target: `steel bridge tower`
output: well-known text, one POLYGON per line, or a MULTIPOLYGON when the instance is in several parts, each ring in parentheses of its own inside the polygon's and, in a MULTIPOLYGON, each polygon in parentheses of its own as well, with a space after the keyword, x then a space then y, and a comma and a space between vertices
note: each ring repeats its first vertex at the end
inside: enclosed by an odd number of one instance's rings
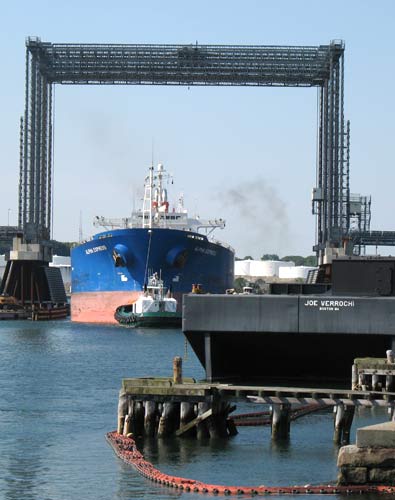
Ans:
POLYGON ((319 91, 319 116, 317 182, 313 200, 318 224, 315 250, 321 254, 327 246, 339 247, 348 230, 347 205, 349 201, 348 176, 344 151, 344 42, 335 40, 328 45, 312 46, 250 46, 97 44, 55 44, 43 42, 38 38, 31 37, 26 40, 26 74, 25 109, 21 135, 20 185, 19 194, 19 226, 24 232, 27 241, 41 242, 49 239, 51 226, 52 142, 52 105, 54 84, 172 85, 280 87, 317 87, 319 91))

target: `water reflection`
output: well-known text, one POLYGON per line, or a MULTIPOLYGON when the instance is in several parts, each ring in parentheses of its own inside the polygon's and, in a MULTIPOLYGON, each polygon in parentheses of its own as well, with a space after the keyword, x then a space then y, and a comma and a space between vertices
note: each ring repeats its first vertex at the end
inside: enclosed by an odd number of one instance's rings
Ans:
POLYGON ((2 466, 5 486, 3 490, 5 500, 19 500, 23 498, 28 500, 32 499, 44 498, 43 493, 47 488, 47 483, 45 475, 49 468, 45 465, 47 452, 46 449, 50 444, 50 439, 43 438, 39 440, 21 436, 14 441, 12 448, 8 453, 6 460, 2 461, 2 466))
MULTIPOLYGON (((0 365, 0 497, 6 500, 59 500, 160 499, 180 497, 190 500, 202 497, 153 484, 117 458, 104 440, 105 433, 115 428, 118 394, 122 377, 171 376, 173 356, 184 354, 184 339, 179 330, 169 331, 137 331, 105 325, 83 325, 66 322, 39 323, 21 322, 0 322, 0 351, 3 359, 0 365)), ((336 450, 332 443, 333 419, 331 414, 315 414, 291 423, 291 438, 288 442, 272 443, 269 427, 241 428, 233 439, 197 441, 192 439, 144 440, 140 445, 143 453, 156 467, 166 473, 200 480, 210 483, 249 485, 278 485, 326 482, 337 479, 336 450)), ((355 440, 355 428, 387 420, 386 410, 361 410, 357 412, 351 439, 355 440)), ((198 379, 202 377, 202 368, 190 350, 183 374, 198 379)), ((238 411, 254 411, 253 407, 239 405, 238 411)), ((377 500, 373 495, 365 496, 366 500, 377 500)))

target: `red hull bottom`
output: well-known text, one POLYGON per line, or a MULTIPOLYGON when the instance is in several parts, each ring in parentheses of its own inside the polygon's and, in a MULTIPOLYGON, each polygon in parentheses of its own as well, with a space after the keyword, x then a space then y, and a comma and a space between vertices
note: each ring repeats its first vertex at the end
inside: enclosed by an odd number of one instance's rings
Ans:
POLYGON ((118 306, 134 302, 142 292, 100 292, 78 293, 72 294, 71 301, 71 320, 77 322, 102 323, 107 323, 118 324, 114 317, 115 310, 118 306))

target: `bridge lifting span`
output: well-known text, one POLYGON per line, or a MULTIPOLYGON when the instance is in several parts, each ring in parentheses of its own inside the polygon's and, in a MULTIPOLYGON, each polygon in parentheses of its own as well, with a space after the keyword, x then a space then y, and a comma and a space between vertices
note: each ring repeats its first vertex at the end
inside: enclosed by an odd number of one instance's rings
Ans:
POLYGON ((19 227, 23 229, 27 240, 38 242, 49 239, 51 222, 52 130, 53 84, 75 84, 221 86, 285 87, 317 87, 319 91, 319 110, 317 180, 313 201, 317 222, 316 251, 321 254, 326 246, 340 246, 350 227, 349 160, 346 150, 347 134, 344 121, 344 42, 335 40, 328 45, 312 46, 250 46, 98 44, 56 44, 44 42, 34 36, 26 40, 26 81, 24 118, 21 122, 20 186, 19 195, 19 227))

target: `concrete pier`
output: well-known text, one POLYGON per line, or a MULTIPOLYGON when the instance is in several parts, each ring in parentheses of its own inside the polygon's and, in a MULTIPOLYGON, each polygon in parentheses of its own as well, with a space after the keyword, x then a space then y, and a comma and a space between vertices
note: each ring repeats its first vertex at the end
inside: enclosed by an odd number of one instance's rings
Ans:
POLYGON ((388 422, 357 429, 356 444, 342 447, 339 452, 338 459, 339 474, 338 481, 339 485, 348 484, 363 485, 368 484, 395 485, 395 422, 388 422))

